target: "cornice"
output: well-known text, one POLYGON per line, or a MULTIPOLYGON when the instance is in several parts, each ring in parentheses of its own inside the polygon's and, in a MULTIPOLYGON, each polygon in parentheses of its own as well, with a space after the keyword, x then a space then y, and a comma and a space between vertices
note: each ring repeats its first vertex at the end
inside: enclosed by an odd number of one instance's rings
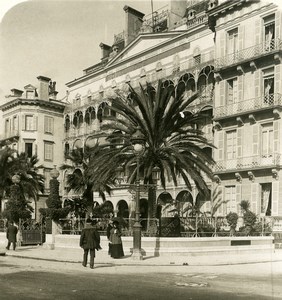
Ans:
POLYGON ((63 103, 53 101, 49 101, 33 99, 18 98, 4 104, 0 106, 0 110, 5 111, 14 107, 22 105, 26 105, 43 107, 52 108, 60 111, 63 112, 66 105, 63 103))

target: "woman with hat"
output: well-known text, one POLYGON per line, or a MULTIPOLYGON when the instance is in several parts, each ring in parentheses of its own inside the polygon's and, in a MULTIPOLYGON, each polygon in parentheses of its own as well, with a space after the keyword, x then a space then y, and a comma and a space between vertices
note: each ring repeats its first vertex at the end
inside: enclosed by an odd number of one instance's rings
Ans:
POLYGON ((111 257, 115 258, 119 258, 124 256, 124 254, 121 237, 121 231, 119 228, 119 222, 115 220, 116 221, 113 221, 112 229, 110 230, 110 234, 111 252, 111 257))

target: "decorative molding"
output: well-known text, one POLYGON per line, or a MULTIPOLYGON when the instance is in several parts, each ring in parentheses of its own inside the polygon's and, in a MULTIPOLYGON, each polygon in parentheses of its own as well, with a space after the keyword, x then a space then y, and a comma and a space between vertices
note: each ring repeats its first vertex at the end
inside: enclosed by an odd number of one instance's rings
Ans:
POLYGON ((214 75, 214 77, 217 82, 222 80, 222 77, 220 73, 219 72, 215 72, 214 75))
POLYGON ((275 64, 276 62, 277 64, 281 62, 281 58, 279 54, 280 53, 277 53, 275 54, 274 55, 275 64))
POLYGON ((219 176, 218 175, 214 175, 214 177, 213 178, 216 183, 219 184, 221 183, 221 180, 219 176))
POLYGON ((255 177, 252 171, 248 171, 248 176, 251 181, 254 182, 255 178, 255 177))
POLYGON ((252 114, 251 113, 248 117, 251 123, 254 123, 252 124, 256 123, 256 120, 254 115, 252 114))
POLYGON ((237 181, 241 183, 242 181, 242 175, 241 177, 240 173, 236 172, 235 175, 237 181))
POLYGON ((255 71, 257 68, 256 63, 253 61, 250 62, 250 68, 253 70, 251 71, 255 71))
POLYGON ((237 116, 239 117, 236 117, 236 121, 238 125, 239 126, 243 126, 244 124, 244 123, 241 117, 237 116))
POLYGON ((222 130, 222 127, 220 123, 219 122, 215 122, 214 127, 216 130, 222 130))
POLYGON ((241 65, 238 65, 237 68, 237 72, 241 74, 244 74, 244 71, 241 65))
POLYGON ((279 174, 278 170, 274 168, 274 169, 271 170, 273 176, 277 181, 279 178, 279 174))
POLYGON ((274 118, 278 119, 282 116, 280 114, 282 113, 276 108, 272 110, 274 111, 273 112, 274 118))

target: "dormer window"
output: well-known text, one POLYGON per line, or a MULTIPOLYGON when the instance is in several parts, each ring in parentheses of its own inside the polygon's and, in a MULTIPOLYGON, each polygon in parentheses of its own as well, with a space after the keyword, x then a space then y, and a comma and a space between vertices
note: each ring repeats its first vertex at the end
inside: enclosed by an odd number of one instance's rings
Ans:
POLYGON ((188 11, 188 14, 187 19, 190 20, 194 19, 196 15, 196 11, 191 9, 191 10, 188 11))

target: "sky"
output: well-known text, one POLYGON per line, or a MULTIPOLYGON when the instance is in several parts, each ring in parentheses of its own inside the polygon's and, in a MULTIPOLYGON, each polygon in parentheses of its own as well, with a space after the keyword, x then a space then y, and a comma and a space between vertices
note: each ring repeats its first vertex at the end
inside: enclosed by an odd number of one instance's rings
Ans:
MULTIPOLYGON (((37 76, 46 76, 57 82, 58 99, 64 99, 67 88, 65 84, 83 75, 83 70, 99 62, 101 58, 101 50, 99 46, 101 42, 112 45, 114 35, 123 32, 125 24, 125 14, 123 7, 127 5, 138 10, 146 15, 151 13, 151 0, 47 0, 0 0, 0 104, 6 101, 5 96, 10 94, 11 88, 23 89, 27 84, 37 85, 37 76)), ((153 0, 153 9, 157 10, 168 4, 167 0, 153 0)))

